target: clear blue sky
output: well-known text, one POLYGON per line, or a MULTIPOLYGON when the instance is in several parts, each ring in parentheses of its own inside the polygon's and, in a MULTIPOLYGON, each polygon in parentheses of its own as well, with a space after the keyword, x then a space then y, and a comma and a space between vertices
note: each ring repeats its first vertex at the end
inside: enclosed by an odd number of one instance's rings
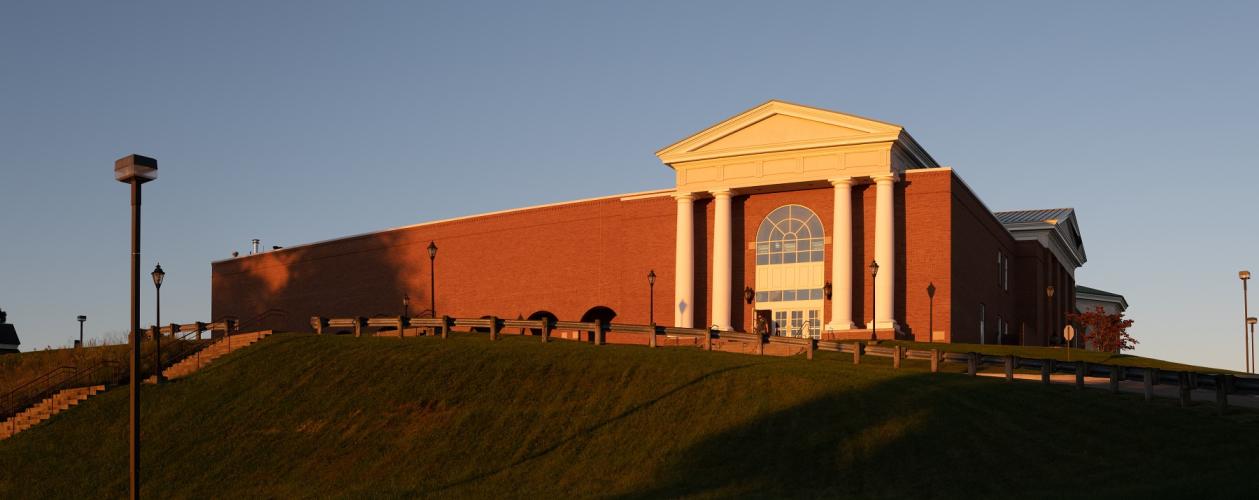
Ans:
MULTIPOLYGON (((127 324, 128 188, 112 179, 112 160, 135 151, 160 159, 160 179, 146 186, 144 271, 159 261, 168 272, 163 320, 192 321, 209 316, 210 264, 260 237, 265 245, 290 245, 469 213, 671 186, 671 173, 652 152, 706 126, 773 97, 903 124, 941 163, 954 167, 993 210, 1071 206, 1078 210, 1089 261, 1078 273, 1080 283, 1127 295, 1140 354, 1240 369, 1242 316, 1238 268, 1259 267, 1259 237, 1254 224, 1259 182, 1253 150, 1259 106, 1255 4, 1116 2, 1008 2, 917 5, 893 2, 736 4, 727 2, 200 2, 31 2, 0 6, 0 301, 29 349, 68 343, 77 333, 76 314, 87 314, 88 337, 124 332, 127 324)), ((144 323, 152 323, 152 286, 144 287, 144 323)))

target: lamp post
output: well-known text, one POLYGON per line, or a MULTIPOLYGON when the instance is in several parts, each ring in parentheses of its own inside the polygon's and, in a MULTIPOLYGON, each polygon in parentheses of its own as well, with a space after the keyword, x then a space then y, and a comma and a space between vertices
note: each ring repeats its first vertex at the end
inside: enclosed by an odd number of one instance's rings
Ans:
POLYGON ((405 293, 402 301, 403 307, 403 317, 409 316, 409 295, 405 293))
POLYGON ((163 380, 160 345, 161 326, 160 311, 160 288, 164 280, 165 274, 159 263, 151 273, 156 292, 156 300, 155 304, 156 318, 156 327, 154 331, 155 351, 155 379, 158 384, 163 380))
POLYGON ((427 248, 430 259, 430 309, 433 318, 437 318, 435 306, 435 259, 438 248, 433 241, 431 241, 427 248))
POLYGON ((934 335, 933 324, 934 316, 933 311, 934 297, 936 289, 931 281, 926 290, 929 297, 929 319, 928 342, 934 342, 934 335))
POLYGON ((130 319, 131 367, 129 377, 129 450, 130 460, 129 475, 130 495, 133 500, 138 500, 140 483, 139 468, 139 382, 138 371, 140 364, 140 303, 139 290, 140 260, 141 184, 157 179, 157 161, 152 158, 133 154, 115 161, 115 180, 129 184, 131 193, 131 264, 130 281, 131 303, 130 319))
POLYGON ((87 318, 85 315, 80 315, 76 318, 80 325, 79 347, 83 347, 83 329, 84 323, 87 318))
MULTIPOLYGON (((1253 350, 1254 347, 1254 336, 1255 326, 1256 322, 1259 322, 1259 319, 1252 317, 1248 317, 1246 321, 1250 328, 1250 333, 1249 339, 1250 345, 1253 350)), ((1252 350, 1251 355, 1251 359, 1254 360, 1254 354, 1252 350)), ((1254 373, 1254 368, 1252 365, 1250 373, 1254 373)))
POLYGON ((1052 318, 1054 314, 1053 309, 1053 298, 1055 291, 1053 284, 1046 287, 1046 293, 1048 305, 1047 308, 1048 313, 1046 318, 1048 322, 1046 336, 1046 345, 1047 347, 1050 336, 1055 331, 1056 325, 1052 318))
MULTIPOLYGON (((1249 318, 1248 309, 1248 281, 1252 274, 1247 270, 1241 270, 1238 274, 1243 286, 1243 294, 1244 318, 1249 318)), ((1246 330, 1246 323, 1243 327, 1244 352, 1246 369, 1248 372, 1252 370, 1252 361, 1250 340, 1246 330)))
POLYGON ((649 287, 649 324, 654 325, 654 284, 656 279, 656 275, 654 269, 649 271, 648 277, 649 287))
POLYGON ((877 340, 877 306, 876 302, 877 298, 877 276, 879 264, 873 259, 869 267, 872 278, 872 292, 871 296, 872 310, 871 322, 872 336, 872 340, 877 340))

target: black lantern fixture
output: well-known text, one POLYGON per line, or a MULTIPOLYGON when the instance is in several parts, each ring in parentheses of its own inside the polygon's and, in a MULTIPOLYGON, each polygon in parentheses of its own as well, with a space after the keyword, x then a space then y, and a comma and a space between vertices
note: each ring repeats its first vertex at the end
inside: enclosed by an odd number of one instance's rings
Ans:
POLYGON ((869 268, 872 278, 872 291, 871 296, 872 312, 871 321, 872 339, 877 339, 877 302, 877 277, 879 266, 879 264, 874 259, 869 266, 869 268))
POLYGON ((934 297, 936 289, 934 286, 933 282, 929 282, 926 290, 929 297, 929 317, 928 340, 930 342, 934 342, 934 335, 933 322, 934 316, 933 311, 934 301, 934 297))
POLYGON ((164 281, 165 273, 159 262, 151 274, 156 293, 155 312, 156 313, 154 334, 155 350, 155 364, 154 368, 156 381, 160 383, 163 379, 161 357, 160 342, 161 330, 160 307, 160 288, 164 281))
POLYGON ((827 281, 823 287, 823 293, 826 300, 831 300, 832 296, 833 287, 831 282, 827 281))
POLYGON ((409 316, 409 295, 404 293, 403 302, 402 300, 403 308, 403 317, 409 316))
POLYGON ((649 287, 649 323, 654 325, 654 284, 656 280, 656 275, 653 268, 647 276, 649 287))
MULTIPOLYGON (((1048 308, 1052 309, 1053 301, 1053 297, 1055 293, 1055 287, 1052 285, 1048 285, 1045 290, 1048 304, 1048 308)), ((1049 331, 1047 332, 1046 339, 1046 343, 1048 343, 1049 337, 1054 334, 1054 330, 1056 329, 1056 321, 1053 320, 1053 313, 1052 310, 1049 313, 1049 319, 1050 323, 1048 326, 1049 331)))
POLYGON ((750 287, 746 287, 743 291, 743 297, 746 303, 750 304, 754 301, 755 297, 755 290, 750 287))
POLYGON ((435 299, 435 259, 438 248, 433 241, 431 241, 427 248, 430 259, 430 311, 433 318, 436 318, 435 299))

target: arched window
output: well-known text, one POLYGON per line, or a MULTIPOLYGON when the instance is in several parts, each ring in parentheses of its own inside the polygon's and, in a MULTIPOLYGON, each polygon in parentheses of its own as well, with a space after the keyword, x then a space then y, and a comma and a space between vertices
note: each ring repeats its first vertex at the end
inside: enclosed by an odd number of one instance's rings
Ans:
POLYGON ((824 231, 820 220, 812 210, 800 205, 785 205, 771 212, 760 224, 756 240, 756 265, 788 264, 824 261, 824 231))

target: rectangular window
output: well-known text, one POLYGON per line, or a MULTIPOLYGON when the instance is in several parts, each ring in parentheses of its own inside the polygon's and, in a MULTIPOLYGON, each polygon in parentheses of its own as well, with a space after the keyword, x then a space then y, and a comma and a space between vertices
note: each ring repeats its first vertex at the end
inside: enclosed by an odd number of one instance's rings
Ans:
POLYGON ((816 339, 820 337, 820 328, 821 324, 819 316, 819 310, 814 309, 808 311, 808 318, 809 326, 808 330, 809 336, 816 339))
POLYGON ((782 292, 784 302, 785 301, 790 301, 797 300, 796 295, 796 290, 787 290, 782 292))
POLYGON ((756 292, 756 300, 759 302, 765 302, 769 300, 769 293, 767 292, 756 292))
POLYGON ((787 315, 785 311, 774 311, 774 330, 771 334, 779 335, 786 331, 787 325, 787 315))
POLYGON ((979 306, 979 321, 978 325, 980 344, 986 344, 985 331, 985 305, 981 303, 979 306))
POLYGON ((801 335, 803 324, 803 311, 798 310, 790 311, 791 315, 791 324, 790 335, 793 337, 800 337, 801 335))

